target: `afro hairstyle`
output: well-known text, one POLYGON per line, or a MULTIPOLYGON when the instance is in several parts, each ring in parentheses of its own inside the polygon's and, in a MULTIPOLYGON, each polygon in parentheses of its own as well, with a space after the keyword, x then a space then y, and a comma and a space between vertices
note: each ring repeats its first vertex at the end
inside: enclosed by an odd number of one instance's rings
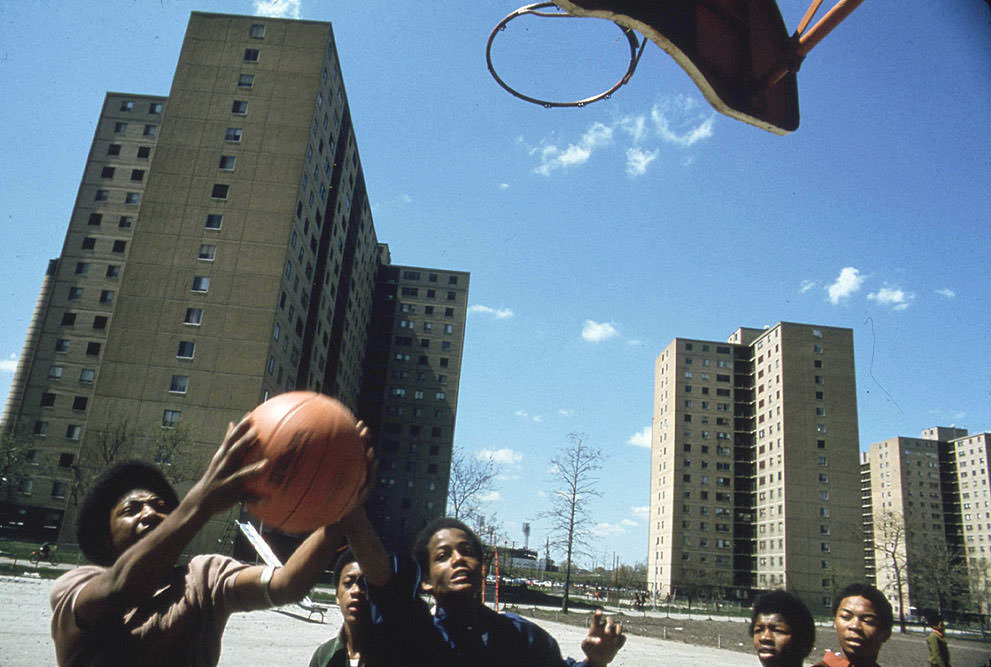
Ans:
POLYGON ((763 596, 756 601, 753 607, 750 625, 750 634, 753 635, 755 624, 760 615, 780 614, 791 628, 794 646, 793 654, 799 656, 804 659, 811 651, 815 642, 815 627, 814 620, 808 608, 798 597, 784 590, 775 590, 763 596))
POLYGON ((843 600, 850 597, 862 597, 870 601, 874 609, 878 623, 884 629, 890 632, 893 626, 893 611, 890 603, 882 592, 872 585, 860 582, 856 582, 848 585, 834 597, 831 613, 834 619, 843 600))
POLYGON ((465 535, 478 558, 482 559, 483 551, 481 541, 474 531, 461 521, 452 517, 440 517, 427 524, 419 533, 414 543, 413 550, 413 556, 421 570, 421 576, 426 577, 429 570, 429 557, 428 545, 432 537, 441 530, 448 529, 454 529, 462 531, 465 535))
POLYGON ((132 460, 119 463, 106 470, 98 477, 84 499, 79 512, 76 527, 77 543, 88 560, 97 565, 111 566, 117 558, 110 545, 110 513, 116 503, 129 492, 140 489, 148 490, 156 494, 165 501, 170 512, 178 506, 179 501, 175 491, 158 468, 144 461, 132 460))

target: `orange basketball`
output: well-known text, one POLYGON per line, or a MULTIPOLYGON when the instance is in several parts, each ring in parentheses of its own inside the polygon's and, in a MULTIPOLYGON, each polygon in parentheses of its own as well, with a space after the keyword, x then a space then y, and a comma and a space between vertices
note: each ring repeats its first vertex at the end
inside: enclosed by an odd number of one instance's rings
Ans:
POLYGON ((355 417, 342 403, 325 395, 307 391, 296 391, 275 396, 257 407, 249 415, 258 435, 257 441, 244 459, 246 464, 266 457, 270 462, 267 472, 245 484, 245 491, 259 499, 248 503, 248 511, 269 526, 288 533, 307 532, 339 520, 355 506, 366 479, 365 445, 357 430, 355 417))

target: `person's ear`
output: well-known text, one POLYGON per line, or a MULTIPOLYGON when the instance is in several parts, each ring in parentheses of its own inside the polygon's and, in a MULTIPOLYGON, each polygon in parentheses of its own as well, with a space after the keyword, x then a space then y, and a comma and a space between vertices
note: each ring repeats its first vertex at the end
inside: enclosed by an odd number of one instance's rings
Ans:
POLYGON ((420 587, 423 592, 427 594, 433 595, 433 591, 434 587, 428 581, 424 580, 420 582, 420 587))

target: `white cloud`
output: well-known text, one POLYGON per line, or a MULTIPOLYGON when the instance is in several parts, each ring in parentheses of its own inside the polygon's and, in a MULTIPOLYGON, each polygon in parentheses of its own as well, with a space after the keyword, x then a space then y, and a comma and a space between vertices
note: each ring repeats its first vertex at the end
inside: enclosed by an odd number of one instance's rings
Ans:
POLYGON ((649 506, 635 506, 630 508, 633 515, 639 518, 644 519, 649 519, 649 506))
POLYGON ((508 189, 509 189, 510 185, 509 183, 503 182, 499 184, 499 188, 503 190, 508 189))
POLYGON ((478 499, 480 502, 487 503, 497 502, 503 500, 501 495, 498 490, 493 490, 486 493, 479 494, 478 499))
POLYGON ((660 150, 647 151, 639 147, 632 147, 626 150, 626 173, 631 176, 636 176, 643 175, 646 171, 648 167, 658 156, 660 150))
POLYGON ((854 293, 859 290, 865 279, 855 267, 844 267, 841 271, 835 282, 830 285, 826 288, 828 293, 828 300, 835 305, 848 298, 854 293))
POLYGON ((593 151, 607 145, 612 142, 613 132, 612 128, 600 122, 594 122, 576 144, 571 144, 563 150, 556 145, 548 144, 537 150, 539 152, 541 164, 534 169, 535 173, 546 176, 558 169, 576 166, 583 164, 589 160, 593 151))
POLYGON ((651 448, 651 426, 648 425, 639 431, 630 436, 626 443, 628 445, 645 448, 651 448))
POLYGON ((412 198, 409 195, 404 193, 402 196, 402 199, 403 203, 408 204, 412 202, 412 198))
POLYGON ((255 0, 254 7, 256 15, 274 18, 282 18, 299 19, 301 0, 255 0))
POLYGON ((948 288, 944 288, 935 291, 935 293, 948 299, 955 298, 956 294, 954 290, 948 288))
POLYGON ((890 306, 894 310, 900 311, 907 309, 914 298, 914 294, 905 292, 896 287, 885 286, 875 292, 868 294, 868 299, 874 301, 880 305, 890 306))
POLYGON ((632 520, 628 519, 624 519, 620 521, 620 525, 627 527, 635 527, 639 525, 638 523, 632 520))
POLYGON ((520 463, 523 458, 523 454, 508 448, 503 448, 496 450, 484 449, 479 451, 476 455, 476 459, 481 460, 490 460, 498 464, 507 465, 514 465, 520 463))
POLYGON ((711 137, 716 114, 703 108, 695 99, 681 95, 677 95, 666 99, 652 108, 650 114, 656 133, 663 141, 684 147, 689 147, 700 141, 711 137))
POLYGON ((631 339, 627 341, 627 344, 631 346, 642 346, 643 344, 641 340, 637 339, 631 339))
POLYGON ((571 409, 559 409, 557 413, 561 416, 570 418, 575 416, 575 411, 571 409))
POLYGON ((639 115, 635 116, 626 116, 619 121, 619 127, 630 136, 634 143, 638 143, 647 137, 648 133, 646 123, 646 119, 644 115, 639 115))
POLYGON ((818 281, 808 280, 803 280, 800 285, 799 292, 804 294, 812 289, 818 285, 818 281))
POLYGON ((8 358, 0 361, 0 372, 5 373, 12 373, 16 371, 18 360, 17 354, 11 354, 8 358))
POLYGON ((589 342, 601 342, 617 336, 619 332, 612 323, 601 323, 590 320, 585 320, 581 335, 582 339, 589 342))
POLYGON ((497 319, 507 319, 511 318, 515 315, 512 310, 507 308, 503 308, 499 309, 479 304, 469 306, 469 312, 487 315, 491 315, 497 319))
POLYGON ((530 415, 527 411, 520 409, 515 412, 514 414, 519 417, 528 418, 537 423, 541 423, 543 421, 543 417, 540 415, 530 415))
POLYGON ((631 525, 636 526, 637 524, 628 520, 623 520, 618 523, 601 522, 592 527, 589 532, 597 536, 614 536, 627 533, 631 525))

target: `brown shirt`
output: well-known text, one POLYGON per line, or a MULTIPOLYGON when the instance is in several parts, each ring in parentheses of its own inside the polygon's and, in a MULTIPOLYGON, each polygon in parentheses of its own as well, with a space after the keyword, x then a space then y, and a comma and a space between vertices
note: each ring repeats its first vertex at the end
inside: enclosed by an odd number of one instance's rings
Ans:
POLYGON ((88 582, 106 569, 98 566, 83 566, 61 576, 54 584, 50 598, 53 613, 51 629, 59 665, 64 667, 87 665, 217 665, 220 656, 222 632, 231 613, 248 610, 232 591, 237 574, 249 566, 227 557, 218 555, 195 556, 187 566, 175 568, 171 579, 144 602, 128 610, 121 616, 87 627, 79 627, 74 610, 75 598, 88 582))

